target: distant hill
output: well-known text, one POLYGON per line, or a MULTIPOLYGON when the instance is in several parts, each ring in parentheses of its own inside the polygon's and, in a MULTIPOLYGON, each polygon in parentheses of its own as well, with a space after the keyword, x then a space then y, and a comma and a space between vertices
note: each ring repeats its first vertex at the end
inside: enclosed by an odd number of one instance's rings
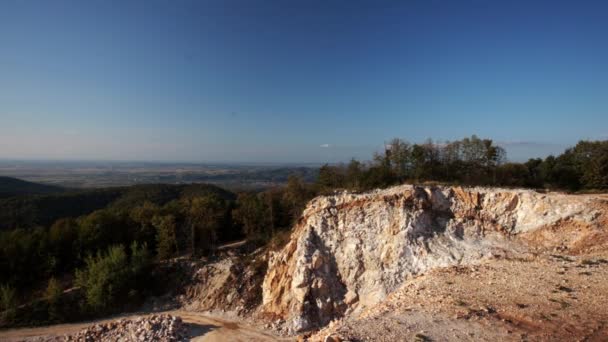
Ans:
POLYGON ((15 178, 10 177, 0 176, 0 198, 3 198, 26 195, 40 195, 60 193, 66 191, 65 188, 37 183, 30 182, 15 178))
POLYGON ((124 187, 114 187, 98 189, 74 190, 65 190, 61 193, 53 193, 40 195, 16 196, 4 198, 0 197, 0 230, 20 227, 25 228, 39 226, 49 226, 59 218, 68 217, 77 217, 88 214, 96 210, 108 207, 118 210, 127 210, 142 204, 147 201, 159 205, 163 205, 171 201, 186 198, 214 194, 225 200, 234 201, 237 195, 214 185, 206 184, 171 185, 165 184, 146 184, 124 187))

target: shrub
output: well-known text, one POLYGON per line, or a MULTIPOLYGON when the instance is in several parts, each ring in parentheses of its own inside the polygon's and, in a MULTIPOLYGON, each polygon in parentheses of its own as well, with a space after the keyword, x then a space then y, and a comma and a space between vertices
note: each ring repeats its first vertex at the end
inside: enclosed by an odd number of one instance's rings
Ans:
POLYGON ((17 301, 16 296, 16 292, 14 288, 6 284, 2 284, 4 285, 0 285, 0 308, 3 312, 3 319, 9 319, 14 313, 16 307, 17 301))
POLYGON ((150 262, 150 257, 146 244, 140 245, 135 241, 131 246, 131 256, 130 261, 122 245, 110 246, 105 254, 100 252, 94 257, 90 256, 86 258, 86 269, 76 271, 76 284, 82 287, 85 293, 86 305, 96 312, 105 312, 123 299, 134 296, 141 289, 145 287, 145 276, 149 270, 150 262))
POLYGON ((60 319, 59 311, 59 303, 63 292, 59 283, 55 278, 50 278, 45 293, 45 299, 48 304, 48 315, 50 320, 55 320, 60 319))

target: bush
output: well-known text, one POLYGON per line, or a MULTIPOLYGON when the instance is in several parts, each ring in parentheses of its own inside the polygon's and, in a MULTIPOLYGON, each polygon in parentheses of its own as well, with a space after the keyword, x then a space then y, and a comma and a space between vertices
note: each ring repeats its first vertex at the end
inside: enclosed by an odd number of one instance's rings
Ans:
POLYGON ((57 320, 61 318, 59 314, 59 303, 63 292, 59 283, 55 278, 51 278, 48 283, 45 293, 45 299, 48 305, 48 315, 50 320, 57 320))
POLYGON ((119 245, 117 246, 111 246, 106 253, 99 252, 96 257, 88 256, 85 261, 86 267, 84 271, 77 270, 76 275, 76 284, 84 289, 86 301, 87 305, 95 311, 105 311, 122 291, 129 273, 127 256, 123 246, 119 245))
POLYGON ((4 284, 0 286, 0 308, 3 310, 8 310, 14 308, 16 304, 16 294, 15 289, 8 285, 4 284))
POLYGON ((76 284, 82 287, 85 293, 86 305, 95 312, 106 312, 124 299, 133 299, 146 285, 145 276, 149 271, 150 257, 146 244, 140 245, 135 241, 131 246, 131 256, 130 261, 122 245, 110 246, 105 253, 98 252, 95 258, 90 256, 86 258, 86 269, 76 271, 76 284))
POLYGON ((15 289, 7 284, 2 284, 4 285, 0 285, 0 310, 3 311, 3 319, 8 320, 14 313, 17 304, 16 293, 15 289))

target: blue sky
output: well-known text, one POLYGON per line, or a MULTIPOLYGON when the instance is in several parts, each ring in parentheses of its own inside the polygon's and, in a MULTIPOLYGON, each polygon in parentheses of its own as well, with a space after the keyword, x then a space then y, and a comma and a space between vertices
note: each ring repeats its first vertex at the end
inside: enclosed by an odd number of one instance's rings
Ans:
POLYGON ((608 139, 608 3, 581 1, 284 1, 166 1, 50 1, 0 0, 0 159, 81 159, 260 162, 334 162, 354 157, 366 159, 392 136, 418 142, 429 137, 443 141, 476 134, 502 143, 513 160, 559 152, 580 139, 608 139))

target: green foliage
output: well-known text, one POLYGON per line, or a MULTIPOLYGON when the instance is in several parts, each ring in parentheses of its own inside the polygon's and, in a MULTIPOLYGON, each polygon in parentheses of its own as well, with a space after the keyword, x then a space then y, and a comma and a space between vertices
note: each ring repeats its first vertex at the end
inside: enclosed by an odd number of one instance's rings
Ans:
POLYGON ((59 300, 62 293, 62 290, 60 285, 58 281, 53 277, 51 279, 50 277, 45 293, 45 298, 47 302, 51 305, 56 304, 59 300))
POLYGON ((346 167, 346 187, 352 189, 357 190, 361 189, 362 185, 361 183, 362 181, 364 170, 363 171, 364 165, 360 162, 353 158, 346 167))
POLYGON ((26 288, 34 284, 43 279, 47 279, 50 272, 55 266, 56 260, 49 254, 49 242, 47 230, 41 227, 33 229, 18 229, 0 232, 0 283, 8 283, 20 288, 26 288))
POLYGON ((265 199, 264 194, 244 193, 240 193, 237 198, 237 205, 233 212, 233 217, 236 223, 241 225, 244 235, 251 241, 263 241, 267 239, 272 235, 271 224, 271 213, 269 203, 265 199))
POLYGON ((45 299, 48 305, 48 316, 51 321, 61 320, 61 316, 59 307, 62 293, 63 293, 62 289, 58 281, 54 278, 50 278, 47 287, 45 291, 45 299))
MULTIPOLYGON (((249 241, 260 244, 266 243, 281 231, 289 230, 294 223, 301 215, 307 202, 317 194, 313 186, 304 183, 300 177, 293 175, 289 177, 287 185, 282 188, 277 188, 258 193, 240 193, 237 198, 236 205, 232 212, 232 216, 234 223, 242 228, 243 233, 249 241)), ((326 170, 331 170, 331 167, 326 166, 326 170)))
POLYGON ((580 141, 575 147, 567 152, 572 154, 573 163, 577 169, 580 176, 580 182, 585 188, 604 189, 608 188, 608 141, 580 141))
POLYGON ((375 154, 372 161, 366 164, 353 160, 347 165, 324 165, 320 168, 317 186, 321 193, 330 193, 335 189, 346 188, 354 190, 363 190, 387 186, 403 182, 413 182, 436 181, 472 185, 486 185, 524 187, 545 187, 563 189, 574 191, 582 189, 608 189, 608 141, 582 141, 557 157, 549 156, 545 159, 531 159, 524 163, 506 163, 506 152, 489 139, 481 139, 474 135, 460 140, 438 144, 429 139, 423 144, 412 144, 400 139, 393 139, 385 147, 384 154, 375 154))
POLYGON ((529 170, 525 164, 513 163, 507 163, 500 166, 497 170, 497 183, 503 186, 516 187, 523 187, 528 185, 529 174, 529 170))
POLYGON ((287 210, 287 214, 290 219, 291 223, 299 218, 309 200, 314 196, 314 192, 306 186, 300 178, 292 175, 288 178, 288 182, 283 191, 281 202, 287 210))
POLYGON ((148 201, 145 201, 142 205, 134 207, 130 212, 129 217, 133 222, 133 228, 131 232, 133 240, 147 243, 153 250, 156 245, 157 228, 154 224, 154 218, 160 214, 161 210, 159 206, 148 201))
POLYGON ((96 210, 104 208, 121 195, 126 190, 119 188, 86 190, 50 195, 19 197, 15 197, 0 199, 0 230, 5 229, 13 229, 19 227, 26 228, 30 228, 38 226, 49 226, 57 220, 61 218, 76 217, 88 214, 96 210))
POLYGON ((12 287, 7 284, 2 284, 0 287, 0 310, 5 311, 9 311, 14 310, 17 304, 16 290, 12 287))
POLYGON ((92 213, 79 219, 78 223, 79 227, 78 241, 80 254, 82 256, 89 252, 94 252, 100 249, 104 249, 113 244, 117 244, 127 240, 127 236, 128 230, 123 228, 129 227, 128 218, 116 212, 107 209, 103 209, 92 213))
POLYGON ((115 211, 129 212, 132 208, 142 205, 145 201, 160 206, 175 200, 205 196, 213 194, 227 201, 232 201, 236 198, 233 193, 213 185, 205 184, 173 185, 165 184, 148 184, 128 187, 121 187, 101 189, 81 190, 70 190, 62 193, 34 196, 27 196, 4 198, 0 197, 0 229, 29 228, 40 226, 48 227, 61 218, 74 218, 89 214, 99 209, 108 209, 115 211))
POLYGON ((123 246, 111 246, 106 253, 98 252, 95 257, 91 256, 87 257, 85 270, 76 270, 76 285, 81 287, 85 290, 86 304, 96 311, 104 311, 117 299, 117 295, 124 291, 125 281, 127 279, 129 270, 128 265, 128 260, 123 246))
POLYGON ((324 164, 319 170, 319 174, 317 184, 322 190, 329 190, 344 187, 344 177, 340 169, 324 164))
POLYGON ((85 293, 86 305, 95 312, 107 312, 110 308, 144 287, 145 281, 142 280, 150 264, 150 257, 145 244, 140 246, 135 241, 131 247, 131 254, 130 261, 123 246, 119 245, 110 246, 106 252, 98 252, 96 256, 90 256, 86 258, 86 265, 84 269, 76 271, 76 279, 75 284, 83 289, 85 293))
POLYGON ((170 258, 179 252, 179 248, 177 238, 177 228, 174 215, 158 216, 159 215, 153 217, 153 224, 157 231, 156 235, 157 257, 161 260, 170 258))
POLYGON ((53 273, 61 273, 72 269, 77 264, 74 255, 77 251, 77 243, 80 228, 76 220, 69 218, 63 218, 56 221, 51 227, 48 234, 49 235, 50 255, 55 261, 53 273))
POLYGON ((228 208, 223 200, 217 196, 213 195, 184 200, 184 211, 186 218, 186 222, 190 229, 190 236, 191 250, 193 255, 206 255, 211 253, 215 248, 218 241, 218 233, 224 222, 228 208))

